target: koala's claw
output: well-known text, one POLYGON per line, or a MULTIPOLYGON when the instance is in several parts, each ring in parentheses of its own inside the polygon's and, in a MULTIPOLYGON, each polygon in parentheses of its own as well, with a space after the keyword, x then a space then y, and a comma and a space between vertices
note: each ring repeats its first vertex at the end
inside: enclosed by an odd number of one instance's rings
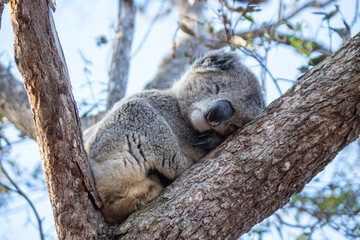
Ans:
POLYGON ((204 146, 208 144, 208 141, 201 141, 203 142, 198 142, 192 145, 193 147, 204 146))
POLYGON ((202 147, 207 150, 209 151, 213 149, 219 145, 224 139, 225 138, 213 130, 209 130, 197 136, 198 141, 194 144, 191 146, 196 147, 202 147))
POLYGON ((210 132, 208 131, 205 132, 197 136, 198 140, 199 139, 210 136, 210 132))

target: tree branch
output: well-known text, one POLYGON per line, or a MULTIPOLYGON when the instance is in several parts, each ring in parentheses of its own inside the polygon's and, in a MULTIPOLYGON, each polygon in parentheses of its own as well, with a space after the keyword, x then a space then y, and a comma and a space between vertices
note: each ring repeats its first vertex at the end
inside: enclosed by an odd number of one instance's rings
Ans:
MULTIPOLYGON (((196 57, 210 50, 209 48, 202 45, 196 42, 192 37, 185 33, 177 45, 174 52, 169 53, 169 55, 164 58, 159 68, 158 73, 154 79, 146 85, 145 89, 164 89, 168 88, 181 76, 189 62, 189 55, 192 57, 196 57)), ((179 10, 179 25, 183 24, 193 31, 197 35, 202 35, 204 32, 201 24, 200 23, 204 18, 203 14, 205 3, 201 1, 196 0, 194 4, 190 4, 188 0, 181 0, 177 2, 179 10)))
POLYGON ((197 164, 187 171, 165 190, 162 195, 143 209, 131 215, 119 228, 114 230, 120 239, 147 239, 151 238, 168 239, 235 239, 247 232, 256 224, 272 214, 287 203, 292 195, 301 191, 306 184, 332 160, 339 151, 359 136, 360 128, 360 33, 340 49, 337 53, 323 61, 299 79, 290 90, 264 110, 262 114, 197 164))
MULTIPOLYGON (((16 80, 15 78, 8 69, 0 63, 0 114, 4 116, 18 129, 25 135, 36 141, 36 136, 34 124, 32 114, 30 107, 29 100, 25 89, 23 84, 16 80)), ((95 116, 89 116, 81 118, 81 125, 82 129, 86 129, 98 121, 103 117, 103 113, 100 113, 95 116)))
POLYGON ((32 202, 28 197, 20 188, 16 183, 10 176, 7 172, 2 163, 2 159, 0 157, 0 167, 2 171, 7 178, 13 186, 14 186, 16 190, 15 192, 23 197, 27 203, 28 203, 33 211, 37 221, 39 231, 40 239, 43 240, 44 240, 44 235, 42 227, 42 220, 41 220, 37 210, 32 202))
POLYGON ((24 86, 13 77, 9 70, 0 63, 0 114, 4 116, 20 130, 24 134, 35 140, 36 139, 34 126, 28 98, 24 86))
POLYGON ((135 23, 135 19, 136 9, 132 0, 119 0, 119 5, 118 24, 114 44, 114 49, 110 71, 110 77, 108 85, 107 109, 109 109, 113 104, 121 99, 125 96, 128 79, 129 64, 130 56, 130 52, 133 38, 133 34, 135 23))
POLYGON ((10 1, 8 0, 0 0, 0 31, 1 29, 2 15, 4 8, 4 4, 6 4, 10 1))
POLYGON ((76 106, 72 95, 68 72, 51 13, 46 0, 36 1, 27 0, 23 1, 11 0, 10 5, 15 41, 14 45, 16 62, 19 70, 23 77, 33 113, 37 137, 47 185, 53 210, 57 231, 60 239, 76 238, 81 239, 94 239, 98 237, 98 224, 102 222, 102 215, 95 209, 102 205, 95 189, 95 184, 87 160, 81 137, 80 123, 76 106), (86 232, 79 230, 86 228, 86 232))

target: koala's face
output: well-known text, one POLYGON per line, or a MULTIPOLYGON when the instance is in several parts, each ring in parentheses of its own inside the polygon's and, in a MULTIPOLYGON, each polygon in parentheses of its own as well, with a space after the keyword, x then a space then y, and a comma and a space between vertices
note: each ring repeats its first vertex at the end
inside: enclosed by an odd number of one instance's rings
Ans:
POLYGON ((236 68, 223 71, 195 72, 188 72, 179 83, 175 84, 172 90, 176 92, 182 114, 189 124, 195 129, 200 132, 204 132, 208 130, 212 129, 224 136, 227 136, 246 123, 253 119, 264 107, 264 102, 259 85, 256 78, 249 70, 239 63, 236 68))

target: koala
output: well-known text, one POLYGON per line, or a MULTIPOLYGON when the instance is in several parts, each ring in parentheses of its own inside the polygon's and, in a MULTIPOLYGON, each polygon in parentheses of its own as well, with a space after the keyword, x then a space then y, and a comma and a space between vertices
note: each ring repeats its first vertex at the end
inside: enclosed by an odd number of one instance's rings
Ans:
POLYGON ((195 61, 180 79, 168 90, 148 90, 126 98, 116 103, 103 119, 88 129, 84 131, 85 148, 88 155, 89 163, 94 175, 97 189, 104 204, 102 212, 106 220, 110 223, 122 222, 131 213, 140 208, 158 196, 165 186, 162 177, 172 181, 200 159, 210 150, 218 145, 233 132, 254 118, 264 107, 264 102, 259 84, 255 76, 241 63, 237 54, 233 52, 226 52, 222 50, 211 51, 195 61))

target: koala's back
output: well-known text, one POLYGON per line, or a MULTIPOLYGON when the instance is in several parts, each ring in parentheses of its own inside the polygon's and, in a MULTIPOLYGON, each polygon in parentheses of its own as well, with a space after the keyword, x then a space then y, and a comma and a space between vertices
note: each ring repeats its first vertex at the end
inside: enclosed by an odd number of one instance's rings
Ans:
POLYGON ((123 220, 126 216, 151 200, 158 195, 163 188, 157 176, 148 174, 154 169, 170 180, 174 179, 205 154, 200 148, 194 149, 191 144, 197 140, 196 131, 189 127, 181 115, 177 101, 165 91, 152 90, 143 92, 118 102, 102 120, 84 132, 85 147, 96 182, 96 187, 105 205, 103 213, 108 222, 117 222, 123 220))
POLYGON ((157 151, 162 151, 161 155, 172 150, 163 148, 169 146, 175 147, 179 146, 186 156, 196 161, 205 154, 200 148, 197 153, 190 144, 196 142, 197 134, 185 121, 180 112, 177 101, 165 91, 152 90, 140 93, 117 103, 107 115, 98 123, 84 132, 85 143, 85 147, 92 161, 101 162, 106 161, 108 154, 119 153, 123 151, 131 151, 136 157, 137 163, 142 163, 155 164, 146 159, 152 160, 157 151), (131 142, 138 143, 132 147, 131 142))

